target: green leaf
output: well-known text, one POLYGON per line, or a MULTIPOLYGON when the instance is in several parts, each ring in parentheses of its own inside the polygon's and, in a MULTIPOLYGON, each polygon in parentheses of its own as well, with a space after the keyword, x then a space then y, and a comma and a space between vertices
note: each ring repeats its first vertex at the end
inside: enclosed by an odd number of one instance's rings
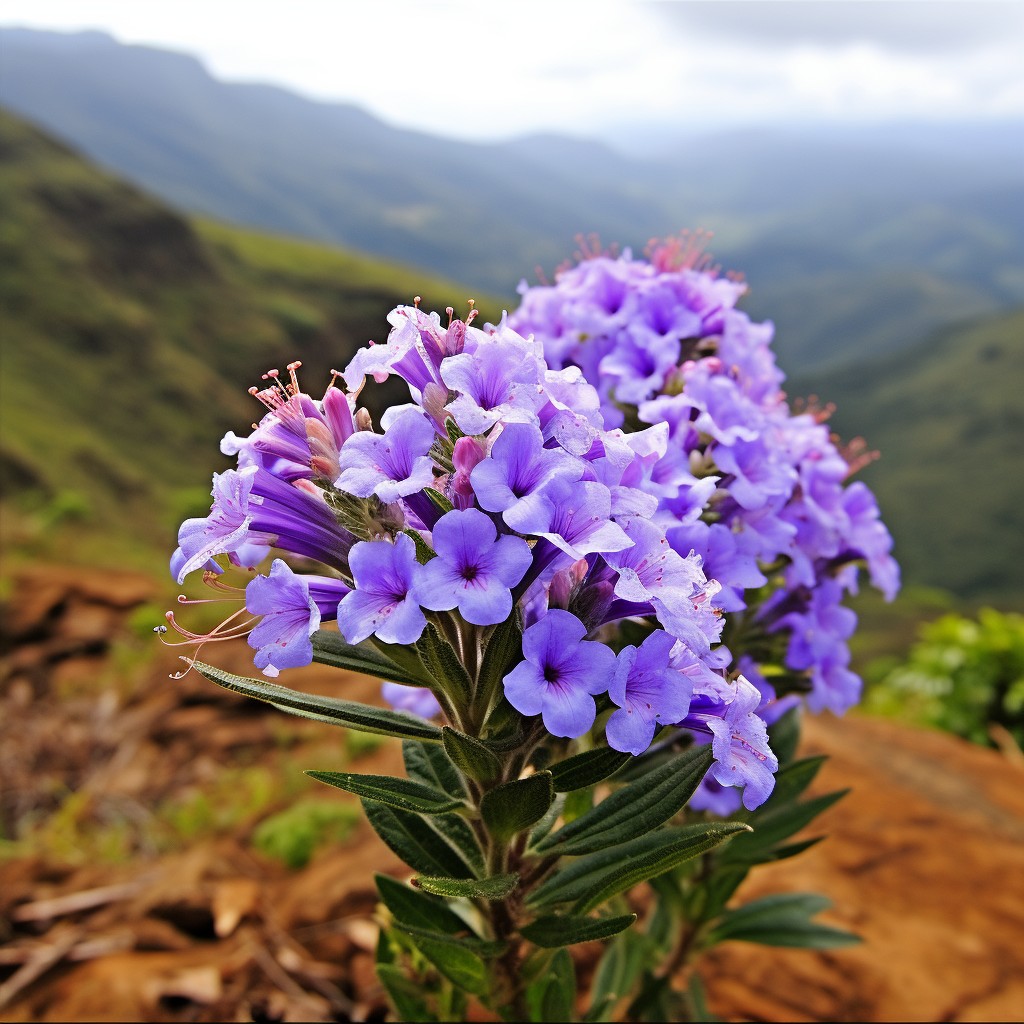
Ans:
POLYGON ((818 836, 809 839, 782 846, 776 847, 772 850, 772 860, 777 861, 791 858, 820 843, 826 837, 822 836, 818 836))
POLYGON ((410 537, 413 541, 415 546, 417 562, 420 564, 426 564, 431 560, 436 557, 436 553, 426 542, 418 531, 403 528, 402 533, 410 537))
POLYGON ((559 915, 549 915, 538 918, 520 929, 522 935, 537 946, 548 948, 560 947, 595 940, 608 939, 627 928, 636 921, 637 914, 628 914, 614 917, 595 918, 559 915))
POLYGON ((450 500, 442 493, 434 488, 429 486, 424 488, 422 493, 426 495, 433 505, 440 510, 442 514, 449 512, 454 510, 454 506, 450 500))
POLYGON ((779 917, 796 915, 809 918, 831 906, 831 901, 825 896, 815 893, 784 893, 771 895, 754 900, 739 907, 728 910, 714 929, 716 933, 726 934, 732 925, 745 926, 767 922, 779 917))
POLYGON ((453 446, 459 440, 467 435, 461 429, 455 421, 454 417, 446 417, 444 424, 447 436, 453 446))
POLYGON ((801 708, 797 706, 789 710, 768 729, 769 746, 777 758, 780 766, 787 766, 795 756, 800 736, 801 714, 801 708))
POLYGON ((458 654, 433 623, 428 622, 420 638, 415 646, 424 663, 445 691, 456 698, 459 703, 468 703, 472 687, 470 678, 458 654))
POLYGON ((522 660, 522 629, 519 619, 518 613, 514 613, 501 623, 497 624, 488 638, 478 678, 480 687, 484 692, 489 693, 495 689, 506 674, 522 660))
POLYGON ((514 749, 521 745, 523 736, 523 716, 511 706, 505 697, 501 696, 488 718, 484 730, 484 739, 493 749, 505 751, 514 749))
POLYGON ((793 801, 799 798, 815 778, 827 758, 826 756, 816 756, 803 759, 789 764, 777 773, 773 791, 763 808, 765 814, 775 809, 783 803, 793 801))
POLYGON ((782 808, 761 810, 751 819, 756 829, 751 835, 739 837, 722 856, 722 863, 727 864, 774 859, 773 847, 798 832, 845 795, 849 790, 844 790, 822 796, 797 804, 784 803, 782 808))
POLYGON ((516 872, 479 879, 458 879, 435 876, 422 876, 414 878, 412 884, 426 892, 449 898, 481 898, 491 900, 501 900, 510 895, 518 885, 519 876, 516 872))
POLYGON ((414 870, 427 875, 468 878, 473 877, 474 871, 456 843, 449 838, 445 825, 454 815, 437 815, 426 818, 418 814, 400 810, 372 800, 363 800, 362 804, 368 820, 381 839, 400 859, 414 870))
POLYGON ((422 685, 422 665, 418 675, 411 675, 407 668, 369 646, 348 644, 338 631, 317 630, 312 636, 313 658, 315 662, 405 684, 422 685))
POLYGON ((632 755, 617 751, 609 747, 601 747, 582 752, 549 767, 553 778, 555 792, 566 792, 589 787, 613 775, 629 761, 632 755))
POLYGON ((464 817, 456 813, 431 816, 428 820, 430 825, 452 846, 456 849, 466 864, 470 866, 474 877, 479 877, 485 873, 484 855, 474 832, 464 817))
POLYGON ((445 752, 454 764, 467 776, 480 782, 491 782, 501 774, 501 763, 496 755, 482 741, 444 725, 442 729, 442 740, 445 752))
POLYGON ((621 933, 610 943, 598 964, 591 987, 591 1005, 584 1019, 588 1021, 597 1021, 605 1019, 616 1004, 631 992, 642 973, 645 965, 651 962, 654 951, 646 935, 635 930, 628 930, 621 933))
POLYGON ((467 790, 462 778, 442 746, 411 741, 407 741, 402 743, 403 761, 409 778, 426 786, 440 790, 460 800, 467 796, 467 790))
POLYGON ((566 825, 538 845, 538 851, 577 855, 605 849, 649 832, 665 822, 685 806, 709 768, 712 760, 711 746, 707 745, 687 752, 660 766, 635 782, 613 793, 591 810, 566 825))
POLYGON ((464 926, 464 931, 468 934, 458 934, 447 932, 440 932, 432 928, 398 922, 394 927, 416 939, 418 944, 421 939, 435 944, 455 947, 466 951, 477 957, 488 959, 500 956, 508 950, 510 943, 503 941, 492 941, 481 939, 464 926))
POLYGON ((750 827, 742 823, 726 822, 670 828, 580 858, 550 876, 528 898, 528 902, 540 906, 572 901, 574 913, 586 913, 617 894, 712 849, 739 832, 748 831, 750 827))
POLYGON ((410 934, 420 950, 446 978, 459 988, 467 992, 477 995, 484 993, 488 986, 488 970, 481 959, 462 945, 452 944, 432 938, 427 934, 415 935, 416 930, 404 927, 401 929, 410 934))
POLYGON ((726 912, 705 939, 707 946, 729 940, 753 942, 766 945, 821 949, 852 945, 861 942, 859 937, 843 930, 813 922, 810 918, 832 905, 828 899, 818 894, 808 893, 790 893, 770 895, 726 912))
POLYGON ((400 667, 407 675, 406 683, 411 679, 414 685, 432 688, 435 684, 434 676, 424 663, 417 648, 413 645, 389 644, 379 640, 375 637, 371 637, 369 641, 384 656, 400 667))
POLYGON ((399 1020, 413 1024, 433 1024, 440 1019, 429 1008, 424 1000, 422 987, 404 974, 396 965, 385 963, 378 963, 376 968, 378 977, 394 1007, 399 1020))
POLYGON ((572 1021, 574 1017, 576 986, 575 969, 571 958, 566 950, 560 948, 552 958, 548 970, 527 987, 526 995, 531 1021, 540 1022, 553 1022, 572 1021))
POLYGON ((374 878, 380 898, 396 922, 409 926, 450 935, 472 934, 466 922, 451 910, 443 900, 413 888, 389 876, 378 873, 374 878))
POLYGON ((280 709, 299 716, 368 733, 437 742, 441 741, 441 732, 436 726, 409 713, 387 710, 337 698, 302 693, 274 683, 239 676, 196 661, 194 667, 207 678, 225 688, 271 704, 280 709))
POLYGON ((502 840, 506 840, 540 820, 551 805, 554 796, 550 772, 542 771, 528 777, 503 784, 486 793, 481 802, 481 812, 485 823, 491 834, 502 840))
POLYGON ((463 802, 447 794, 410 780, 391 776, 315 771, 306 771, 305 774, 326 784, 354 794, 362 798, 373 800, 404 810, 425 814, 441 814, 463 806, 463 802))
POLYGON ((565 794, 556 794, 552 804, 532 830, 528 842, 528 848, 533 848, 548 835, 561 814, 565 800, 565 794))

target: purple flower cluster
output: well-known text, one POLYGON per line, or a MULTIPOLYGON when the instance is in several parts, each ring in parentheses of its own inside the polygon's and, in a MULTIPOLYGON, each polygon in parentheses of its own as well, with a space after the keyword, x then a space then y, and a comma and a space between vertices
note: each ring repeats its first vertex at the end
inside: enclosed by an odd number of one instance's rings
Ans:
MULTIPOLYGON (((179 581, 196 569, 220 573, 225 561, 254 568, 272 549, 302 557, 299 573, 279 559, 245 588, 246 609, 263 618, 249 635, 258 667, 271 674, 312 660, 311 634, 333 619, 348 644, 416 646, 442 635, 461 659, 474 687, 494 628, 512 618, 522 626, 522 659, 503 677, 503 697, 524 716, 539 716, 550 735, 574 739, 592 730, 602 710, 606 741, 616 749, 642 754, 660 728, 679 726, 712 743, 719 783, 744 787, 747 806, 759 805, 770 792, 775 761, 767 745, 756 686, 725 674, 733 655, 721 644, 726 601, 737 607, 738 575, 730 585, 709 577, 709 563, 746 565, 745 581, 758 573, 751 545, 682 542, 672 531, 694 528, 714 488, 695 474, 690 452, 678 446, 679 425, 653 418, 648 428, 626 433, 610 387, 598 392, 566 353, 548 359, 540 338, 525 337, 506 322, 482 330, 450 316, 448 325, 413 306, 393 310, 388 341, 359 350, 341 376, 348 391, 331 386, 321 401, 302 393, 294 374, 257 392, 269 411, 247 439, 228 434, 221 449, 238 457, 238 468, 216 476, 210 515, 183 523, 171 570, 179 581), (356 401, 368 378, 381 382, 393 375, 405 380, 411 402, 387 410, 376 429, 356 401), (620 626, 628 621, 639 645, 626 644, 620 626)), ((637 401, 647 401, 699 323, 691 312, 667 305, 662 316, 647 317, 633 342, 657 353, 652 338, 679 335, 669 361, 658 354, 644 371, 650 386, 629 378, 637 401)), ((755 432, 723 416, 720 426, 735 442, 756 443, 755 432)), ((434 710, 431 694, 408 688, 404 706, 434 710)), ((433 694, 445 709, 453 705, 441 678, 433 694)), ((751 466, 747 475, 758 486, 760 467, 751 466)))
MULTIPOLYGON (((539 342, 549 365, 563 369, 580 368, 597 389, 605 422, 637 430, 631 439, 664 429, 668 442, 657 463, 648 469, 647 493, 657 495, 657 509, 645 526, 663 531, 672 550, 687 557, 700 556, 704 572, 722 587, 716 601, 728 614, 737 660, 752 646, 785 645, 780 657, 812 710, 844 711, 859 699, 860 681, 850 670, 847 642, 856 619, 841 603, 857 587, 858 565, 865 564, 872 582, 891 600, 899 586, 899 569, 890 554, 891 541, 870 491, 861 483, 846 484, 851 468, 818 415, 793 412, 781 389, 783 378, 771 351, 772 324, 755 324, 735 306, 745 286, 702 269, 702 257, 684 238, 656 245, 649 260, 595 254, 558 274, 555 285, 520 288, 522 304, 507 323, 539 342)), ((749 674, 762 693, 761 713, 768 716, 776 695, 748 658, 749 674)))

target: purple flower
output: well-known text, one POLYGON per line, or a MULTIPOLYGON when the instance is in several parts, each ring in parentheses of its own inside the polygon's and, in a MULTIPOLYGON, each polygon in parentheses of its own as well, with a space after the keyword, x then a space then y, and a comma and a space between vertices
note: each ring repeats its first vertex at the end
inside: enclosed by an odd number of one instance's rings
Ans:
POLYGON ((558 476, 550 482, 539 503, 530 509, 530 516, 516 516, 518 532, 542 536, 576 561, 593 552, 615 552, 632 546, 632 542, 620 526, 611 520, 611 495, 609 489, 600 483, 587 481, 574 482, 558 476))
POLYGON ((365 430, 352 434, 339 453, 340 474, 334 483, 338 488, 358 497, 377 496, 385 505, 420 491, 433 482, 433 460, 427 455, 435 439, 434 427, 419 409, 406 407, 387 421, 382 436, 365 430))
POLYGON ((593 695, 605 692, 613 679, 616 663, 615 654, 603 643, 585 641, 586 627, 573 615, 563 610, 550 610, 545 617, 523 633, 524 660, 504 678, 505 695, 511 704, 524 715, 541 715, 546 729, 555 736, 574 738, 586 733, 594 723, 597 711, 593 695))
POLYGON ((733 684, 718 687, 713 697, 700 694, 701 687, 697 688, 688 716, 679 723, 683 727, 711 733, 714 761, 710 773, 722 786, 744 786, 743 803, 748 810, 753 810, 766 800, 774 787, 774 773, 778 767, 777 759, 768 745, 767 726, 757 712, 762 700, 760 690, 740 675, 733 684), (723 702, 721 698, 724 688, 730 691, 728 702, 723 702))
POLYGON ((689 606, 690 598, 707 583, 699 557, 692 554, 685 558, 673 550, 661 529, 644 519, 634 518, 625 523, 624 531, 634 545, 621 551, 606 554, 605 560, 619 575, 614 589, 617 598, 631 602, 648 603, 656 599, 670 606, 689 606))
POLYGON ((171 570, 180 584, 190 572, 200 568, 220 569, 211 560, 216 554, 227 554, 236 565, 256 566, 272 546, 315 559, 335 568, 344 569, 348 550, 354 538, 339 526, 321 491, 306 479, 288 483, 254 464, 238 470, 214 475, 213 505, 207 518, 185 520, 179 531, 179 546, 171 560, 171 570))
POLYGON ((441 365, 441 375, 443 382, 459 396, 446 407, 462 431, 471 435, 482 434, 497 422, 535 422, 538 411, 547 399, 541 381, 543 363, 538 360, 534 346, 510 331, 506 330, 499 334, 492 335, 486 344, 480 344, 472 354, 467 352, 446 358, 441 365))
POLYGON ((274 559, 269 576, 258 575, 246 586, 246 608, 251 614, 264 616, 249 635, 248 642, 257 652, 253 663, 268 676, 276 677, 281 669, 309 665, 312 660, 311 636, 319 627, 323 618, 334 619, 339 601, 349 590, 341 580, 328 577, 296 575, 282 559, 274 559))
POLYGON ((433 694, 428 688, 409 686, 393 682, 382 682, 381 695, 395 710, 406 711, 425 719, 430 719, 440 714, 441 708, 433 694))
POLYGON ((608 744, 615 749, 637 755, 644 752, 650 744, 658 724, 679 722, 687 715, 693 688, 693 680, 670 665, 670 654, 676 643, 676 639, 663 631, 655 631, 648 636, 639 648, 627 645, 618 655, 615 675, 608 690, 609 696, 620 707, 609 718, 606 728, 608 744))
POLYGON ((496 527, 488 516, 476 509, 450 511, 441 517, 434 526, 432 540, 437 557, 418 569, 411 594, 421 606, 434 610, 450 610, 457 607, 463 619, 477 625, 490 625, 504 621, 512 611, 511 588, 519 583, 531 564, 532 556, 528 544, 521 538, 510 536, 497 537, 496 527))
POLYGON ((332 481, 338 474, 337 462, 339 449, 354 430, 350 398, 336 387, 330 387, 321 402, 317 402, 303 392, 285 393, 278 387, 269 387, 260 392, 253 388, 253 394, 271 409, 248 438, 239 438, 232 431, 225 435, 220 445, 223 455, 238 455, 240 467, 255 463, 282 480, 324 478, 332 481))
POLYGON ((358 542, 352 548, 348 559, 355 588, 339 603, 338 614, 339 628, 349 644, 357 644, 373 634, 385 643, 410 644, 419 639, 427 621, 411 592, 417 572, 421 569, 417 561, 415 544, 406 534, 398 534, 394 544, 387 541, 358 542))
POLYGON ((518 532, 530 532, 526 528, 544 504, 542 496, 546 486, 557 477, 575 481, 583 474, 583 463, 562 451, 544 448, 542 435, 538 427, 530 423, 514 423, 506 426, 492 446, 490 456, 477 464, 469 476, 480 506, 490 512, 502 512, 506 523, 518 532))

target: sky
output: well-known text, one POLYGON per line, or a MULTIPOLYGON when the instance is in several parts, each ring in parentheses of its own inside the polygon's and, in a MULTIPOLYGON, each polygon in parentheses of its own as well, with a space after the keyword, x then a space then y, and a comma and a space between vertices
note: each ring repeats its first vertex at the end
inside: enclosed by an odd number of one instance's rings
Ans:
POLYGON ((768 123, 987 119, 1024 116, 1024 0, 514 0, 354 0, 87 0, 0 0, 0 24, 59 30, 101 29, 125 43, 142 43, 193 53, 220 79, 274 83, 315 99, 355 102, 393 124, 452 137, 487 140, 545 131, 622 141, 768 123))

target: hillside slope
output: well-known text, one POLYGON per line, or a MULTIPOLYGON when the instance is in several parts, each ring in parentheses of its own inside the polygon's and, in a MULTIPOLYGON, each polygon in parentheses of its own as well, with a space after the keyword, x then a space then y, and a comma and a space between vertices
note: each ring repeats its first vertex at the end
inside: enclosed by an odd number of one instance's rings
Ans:
POLYGON ((910 351, 864 364, 848 371, 792 381, 791 393, 813 393, 838 406, 831 425, 845 438, 862 433, 882 457, 863 471, 863 478, 875 490, 907 580, 946 589, 967 600, 996 601, 1017 608, 1024 606, 1024 474, 1021 467, 1024 419, 1024 310, 940 332, 910 351))
POLYGON ((121 532, 166 548, 175 518, 202 501, 211 469, 226 466, 216 447, 225 429, 244 429, 261 409, 245 391, 265 369, 299 358, 304 361, 304 381, 313 392, 327 383, 330 367, 344 364, 356 348, 387 333, 386 312, 418 293, 435 308, 464 302, 466 288, 349 253, 211 224, 194 224, 125 183, 97 170, 66 148, 12 117, 0 114, 0 201, 5 211, 0 236, 0 334, 3 338, 0 413, 0 479, 9 515, 58 508, 75 510, 80 530, 113 538, 121 532))

